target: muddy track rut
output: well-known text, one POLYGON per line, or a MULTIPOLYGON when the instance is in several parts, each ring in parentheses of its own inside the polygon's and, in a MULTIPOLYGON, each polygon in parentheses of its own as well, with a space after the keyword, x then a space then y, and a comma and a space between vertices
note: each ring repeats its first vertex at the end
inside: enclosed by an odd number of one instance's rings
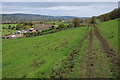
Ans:
POLYGON ((111 48, 109 43, 107 41, 100 33, 99 29, 94 25, 95 26, 91 26, 89 32, 88 39, 87 37, 88 43, 88 45, 85 52, 85 62, 84 60, 85 66, 83 68, 84 70, 82 71, 85 71, 85 75, 80 76, 80 77, 87 78, 95 78, 95 74, 96 75, 94 70, 96 70, 95 67, 96 66, 94 62, 96 62, 93 60, 95 60, 97 56, 97 54, 95 58, 94 53, 95 55, 96 51, 95 45, 93 45, 96 41, 94 40, 96 36, 96 39, 101 43, 97 45, 100 46, 100 50, 99 51, 103 53, 101 54, 105 54, 108 58, 110 62, 113 66, 110 68, 110 72, 112 73, 114 77, 119 77, 118 72, 119 72, 118 67, 119 66, 118 62, 118 58, 117 56, 118 56, 116 51, 112 48, 111 48))
MULTIPOLYGON (((62 76, 65 75, 66 75, 67 78, 67 75, 71 74, 74 70, 74 64, 75 66, 74 59, 77 57, 75 56, 80 56, 79 53, 80 50, 84 41, 87 39, 88 40, 88 44, 86 49, 85 51, 85 55, 84 59, 85 59, 83 63, 86 65, 81 67, 83 68, 80 69, 84 69, 82 71, 85 73, 81 75, 80 74, 80 78, 95 78, 96 76, 95 72, 96 68, 95 70, 96 67, 94 66, 96 66, 94 62, 96 61, 94 61, 96 57, 99 58, 97 55, 95 57, 94 55, 96 51, 95 51, 96 49, 94 44, 95 40, 93 39, 97 39, 100 44, 97 45, 100 46, 100 50, 98 50, 102 53, 100 54, 104 54, 106 55, 113 66, 113 67, 110 68, 111 72, 112 74, 113 72, 113 76, 118 77, 120 76, 116 73, 118 73, 118 68, 119 64, 118 63, 118 59, 117 55, 118 53, 112 48, 110 46, 106 39, 101 35, 99 29, 95 26, 91 26, 91 27, 88 31, 90 32, 86 32, 84 35, 83 39, 80 40, 79 45, 80 46, 77 46, 74 50, 70 51, 69 56, 68 54, 69 58, 68 59, 62 60, 62 64, 64 64, 60 67, 64 67, 63 71, 62 69, 58 70, 59 69, 52 69, 51 71, 53 75, 54 73, 54 76, 49 76, 52 78, 56 78, 57 75, 58 78, 62 78, 66 76, 62 76), (63 61, 67 61, 67 63, 65 62, 63 61), (64 66, 69 65, 66 67, 64 66)), ((81 70, 79 71, 81 72, 81 70)))
POLYGON ((105 54, 106 52, 106 54, 110 61, 113 65, 113 69, 112 67, 111 72, 115 73, 114 75, 113 73, 114 76, 119 77, 118 73, 117 75, 116 72, 117 74, 119 70, 118 69, 119 65, 118 60, 118 56, 116 51, 112 48, 110 46, 107 41, 100 33, 99 29, 95 26, 94 27, 94 31, 95 35, 100 42, 101 43, 100 47, 101 45, 101 49, 105 54))
POLYGON ((87 70, 86 77, 89 78, 93 78, 93 56, 92 52, 93 48, 92 50, 93 46, 92 47, 93 43, 93 32, 94 31, 90 30, 88 40, 88 46, 85 58, 86 70, 87 70))

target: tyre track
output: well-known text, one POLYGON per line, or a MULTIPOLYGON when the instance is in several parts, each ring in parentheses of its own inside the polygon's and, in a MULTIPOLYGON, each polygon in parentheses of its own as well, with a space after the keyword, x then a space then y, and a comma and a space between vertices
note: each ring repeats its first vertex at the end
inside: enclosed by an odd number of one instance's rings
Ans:
POLYGON ((88 50, 86 54, 86 59, 87 57, 86 61, 87 71, 87 76, 86 74, 87 78, 93 78, 93 70, 92 72, 93 68, 93 56, 92 51, 93 53, 92 49, 93 51, 93 32, 92 29, 89 33, 89 39, 88 50))
MULTIPOLYGON (((85 54, 84 59, 85 57, 84 64, 86 65, 81 66, 82 72, 83 73, 85 74, 80 74, 80 78, 93 78, 94 77, 93 68, 94 68, 93 65, 94 67, 93 60, 93 30, 91 30, 93 29, 89 30, 88 39, 87 37, 88 43, 88 45, 85 51, 85 54)), ((81 70, 80 69, 80 71, 81 71, 81 70)))
POLYGON ((101 49, 105 54, 106 52, 107 57, 109 58, 111 63, 113 64, 113 68, 111 68, 111 72, 115 74, 112 74, 117 77, 119 77, 119 75, 117 74, 119 70, 118 69, 119 65, 118 61, 117 52, 111 48, 107 41, 100 33, 100 32, 96 26, 94 26, 94 31, 95 35, 100 42, 101 44, 101 49))

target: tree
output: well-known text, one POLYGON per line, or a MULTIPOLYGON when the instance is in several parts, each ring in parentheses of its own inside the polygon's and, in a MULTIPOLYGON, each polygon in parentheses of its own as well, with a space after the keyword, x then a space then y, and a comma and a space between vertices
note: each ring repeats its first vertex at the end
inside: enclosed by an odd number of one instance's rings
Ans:
POLYGON ((19 30, 20 29, 17 25, 16 28, 16 30, 19 30))
POLYGON ((13 26, 12 29, 15 29, 15 26, 13 26))
POLYGON ((54 27, 56 26, 52 26, 52 29, 56 28, 54 27))
POLYGON ((10 26, 9 24, 8 29, 11 29, 11 25, 10 26))
POLYGON ((90 21, 90 24, 96 24, 96 17, 92 17, 90 21))
POLYGON ((51 23, 54 25, 55 25, 55 23, 51 23))
POLYGON ((97 17, 103 22, 104 21, 112 20, 118 18, 120 18, 120 13, 119 15, 120 11, 120 8, 117 8, 112 11, 108 13, 104 14, 103 14, 97 17))
POLYGON ((80 21, 76 16, 72 21, 73 27, 79 27, 80 25, 80 21))
POLYGON ((22 27, 22 25, 21 24, 17 24, 16 26, 16 30, 20 30, 22 27))
POLYGON ((110 11, 110 17, 111 19, 115 19, 118 18, 118 9, 114 9, 111 13, 110 11))
POLYGON ((58 27, 58 29, 64 28, 66 26, 63 24, 59 24, 58 27))
POLYGON ((67 25, 67 28, 71 27, 69 26, 71 25, 67 25))

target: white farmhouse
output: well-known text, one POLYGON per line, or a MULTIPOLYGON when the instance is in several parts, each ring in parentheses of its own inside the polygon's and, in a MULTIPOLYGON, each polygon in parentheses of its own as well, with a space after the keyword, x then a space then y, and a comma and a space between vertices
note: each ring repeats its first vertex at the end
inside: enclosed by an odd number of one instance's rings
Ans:
POLYGON ((12 38, 15 38, 17 36, 15 35, 11 35, 12 38))

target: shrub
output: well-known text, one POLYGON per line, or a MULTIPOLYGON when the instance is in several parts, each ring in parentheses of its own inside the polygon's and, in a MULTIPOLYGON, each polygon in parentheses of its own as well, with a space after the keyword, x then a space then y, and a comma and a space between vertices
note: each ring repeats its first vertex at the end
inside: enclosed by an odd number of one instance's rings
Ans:
POLYGON ((66 26, 63 24, 59 24, 58 27, 58 29, 64 28, 66 26))

